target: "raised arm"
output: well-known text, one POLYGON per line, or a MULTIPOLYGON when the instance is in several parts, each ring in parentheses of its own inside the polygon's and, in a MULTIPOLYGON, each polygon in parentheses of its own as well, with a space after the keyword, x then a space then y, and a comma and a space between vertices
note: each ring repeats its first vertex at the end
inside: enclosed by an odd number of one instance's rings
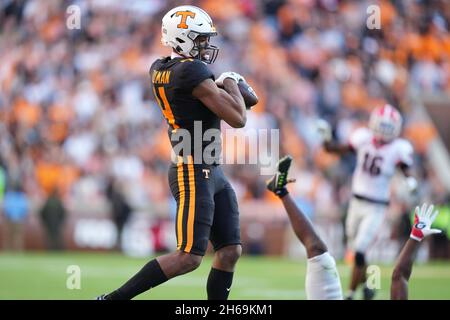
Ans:
POLYGON ((354 151, 350 145, 346 144, 342 144, 337 142, 331 141, 326 142, 326 140, 323 144, 324 147, 327 152, 335 153, 339 155, 343 155, 354 151))
POLYGON ((426 204, 423 204, 421 208, 417 207, 416 206, 414 223, 410 237, 403 248, 396 263, 392 276, 391 291, 391 300, 408 300, 408 284, 416 254, 418 250, 421 241, 427 236, 431 234, 440 233, 442 230, 435 229, 431 229, 432 224, 438 214, 437 210, 433 212, 434 206, 430 205, 428 208, 426 204))
POLYGON ((411 144, 405 140, 403 140, 398 149, 399 154, 398 159, 397 168, 403 173, 408 190, 413 193, 417 190, 418 184, 417 180, 413 177, 411 173, 411 169, 413 162, 413 148, 411 144))
POLYGON ((341 155, 343 155, 354 151, 352 147, 348 144, 343 144, 332 140, 332 136, 331 129, 330 125, 324 120, 320 119, 317 123, 317 128, 318 132, 322 139, 324 148, 328 152, 335 153, 341 155))

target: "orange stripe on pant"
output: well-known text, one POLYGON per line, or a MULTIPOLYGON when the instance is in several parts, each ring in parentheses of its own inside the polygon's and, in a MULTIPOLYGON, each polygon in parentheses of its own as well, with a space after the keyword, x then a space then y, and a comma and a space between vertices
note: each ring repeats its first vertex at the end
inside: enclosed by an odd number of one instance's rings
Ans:
POLYGON ((178 209, 177 218, 177 234, 178 236, 177 247, 178 251, 180 249, 183 242, 183 217, 185 201, 185 195, 184 174, 183 163, 179 161, 177 165, 177 174, 178 186, 180 197, 179 205, 178 209))
POLYGON ((194 232, 195 205, 196 198, 195 179, 193 163, 193 159, 192 156, 188 156, 188 170, 189 192, 189 207, 187 225, 187 242, 185 252, 190 252, 193 244, 194 232))

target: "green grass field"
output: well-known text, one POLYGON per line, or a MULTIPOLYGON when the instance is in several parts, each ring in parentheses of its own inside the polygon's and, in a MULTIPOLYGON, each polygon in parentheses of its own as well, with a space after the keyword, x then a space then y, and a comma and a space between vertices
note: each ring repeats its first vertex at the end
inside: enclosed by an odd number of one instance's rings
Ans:
MULTIPOLYGON (((147 260, 130 258, 118 254, 102 253, 72 253, 59 254, 39 253, 13 254, 0 254, 0 299, 92 299, 99 294, 111 291, 120 285, 141 268, 147 260), (79 265, 81 272, 81 289, 68 290, 66 286, 66 281, 70 275, 66 272, 69 265, 79 265)), ((243 256, 239 262, 230 299, 255 299, 259 300, 272 299, 305 299, 304 284, 306 264, 302 261, 280 258, 243 256)), ((423 265, 415 265, 410 283, 410 299, 450 299, 450 262, 437 262, 423 265)), ((206 257, 199 269, 189 274, 174 279, 138 297, 138 299, 205 299, 205 285, 211 262, 210 257, 206 257)), ((378 292, 377 299, 388 299, 392 266, 381 266, 381 288, 378 292)), ((339 270, 343 287, 347 287, 350 269, 347 265, 340 263, 339 270)))

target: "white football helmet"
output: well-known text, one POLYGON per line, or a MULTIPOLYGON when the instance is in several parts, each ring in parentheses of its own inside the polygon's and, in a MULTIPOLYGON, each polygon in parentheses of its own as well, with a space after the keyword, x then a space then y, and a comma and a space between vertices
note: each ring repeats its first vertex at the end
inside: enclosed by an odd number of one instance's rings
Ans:
POLYGON ((203 9, 190 5, 183 5, 172 9, 166 13, 162 20, 162 36, 161 40, 163 45, 171 47, 179 54, 199 59, 208 63, 213 63, 217 57, 219 49, 215 46, 209 44, 209 40, 211 36, 216 36, 217 32, 209 15, 203 9), (207 36, 207 41, 200 43, 197 39, 198 36, 207 36))
POLYGON ((397 109, 387 103, 385 106, 375 108, 371 113, 369 123, 369 127, 373 132, 376 139, 383 142, 389 142, 397 138, 400 134, 403 120, 401 115, 397 109))

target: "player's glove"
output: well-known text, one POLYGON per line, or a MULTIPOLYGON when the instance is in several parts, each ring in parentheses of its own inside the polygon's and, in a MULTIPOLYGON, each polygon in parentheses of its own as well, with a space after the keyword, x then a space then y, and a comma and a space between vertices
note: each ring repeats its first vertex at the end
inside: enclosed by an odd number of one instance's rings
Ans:
POLYGON ((441 232, 441 230, 435 229, 431 229, 432 224, 439 212, 436 209, 433 213, 434 205, 430 205, 428 208, 425 202, 420 209, 418 206, 415 209, 415 214, 413 227, 410 236, 413 239, 420 242, 427 236, 432 234, 436 234, 441 232))
POLYGON ((245 81, 244 77, 239 74, 235 72, 223 72, 215 81, 215 82, 219 87, 223 87, 223 82, 226 78, 230 78, 236 81, 237 84, 240 80, 245 81))
POLYGON ((332 133, 331 128, 328 122, 322 119, 318 119, 316 124, 318 133, 323 141, 324 142, 330 142, 332 139, 332 133))
POLYGON ((287 179, 289 169, 292 161, 292 158, 289 154, 278 161, 277 166, 277 171, 273 177, 266 182, 267 189, 274 193, 281 198, 288 194, 288 191, 286 187, 287 183, 295 182, 295 179, 287 179))

